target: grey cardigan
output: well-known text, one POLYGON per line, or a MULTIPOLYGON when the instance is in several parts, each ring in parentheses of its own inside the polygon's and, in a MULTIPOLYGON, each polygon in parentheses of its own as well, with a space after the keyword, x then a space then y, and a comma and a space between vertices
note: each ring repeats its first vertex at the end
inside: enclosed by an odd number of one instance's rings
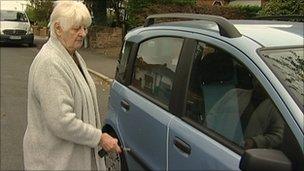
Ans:
POLYGON ((106 170, 104 160, 99 157, 93 158, 91 153, 93 147, 97 157, 98 145, 102 133, 95 86, 93 81, 88 72, 84 60, 76 51, 76 55, 80 63, 84 77, 68 52, 56 38, 51 38, 42 48, 35 58, 30 68, 28 84, 28 123, 23 142, 24 164, 26 170, 92 170, 91 162, 96 163, 99 170, 106 170))

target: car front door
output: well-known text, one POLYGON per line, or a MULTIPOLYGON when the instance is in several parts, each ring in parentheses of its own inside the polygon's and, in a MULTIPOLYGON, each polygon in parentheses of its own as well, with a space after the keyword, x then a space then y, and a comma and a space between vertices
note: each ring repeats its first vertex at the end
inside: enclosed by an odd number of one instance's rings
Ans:
POLYGON ((182 94, 179 98, 172 97, 174 99, 180 99, 175 102, 178 107, 174 112, 178 117, 172 119, 169 128, 168 155, 168 170, 239 170, 240 161, 241 157, 245 150, 255 148, 268 148, 283 151, 294 164, 299 162, 293 159, 292 153, 298 153, 298 156, 302 156, 301 149, 288 125, 285 120, 291 119, 290 115, 268 81, 248 57, 228 44, 209 38, 204 37, 206 42, 200 41, 196 41, 196 49, 192 59, 188 59, 188 69, 184 70, 185 73, 189 73, 189 79, 176 80, 186 85, 178 91, 182 94), (288 141, 290 140, 299 151, 290 148, 288 141))

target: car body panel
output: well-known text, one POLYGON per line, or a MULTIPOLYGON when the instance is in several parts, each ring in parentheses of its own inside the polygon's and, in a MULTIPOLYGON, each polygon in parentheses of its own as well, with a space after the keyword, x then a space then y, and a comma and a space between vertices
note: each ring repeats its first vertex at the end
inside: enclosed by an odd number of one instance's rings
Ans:
MULTIPOLYGON (((201 130, 194 124, 182 117, 184 112, 174 113, 169 111, 156 103, 144 94, 131 85, 127 85, 114 81, 111 89, 110 106, 109 116, 105 123, 112 126, 114 130, 118 132, 119 137, 123 145, 130 148, 133 153, 126 153, 127 162, 130 170, 140 170, 144 169, 153 170, 239 170, 240 160, 244 150, 234 145, 231 142, 211 133, 207 130, 201 130), (126 101, 130 106, 129 110, 122 109, 120 102, 126 101)), ((260 49, 277 47, 292 46, 303 47, 303 39, 299 34, 300 32, 288 23, 279 25, 275 22, 271 22, 272 24, 256 25, 254 20, 255 25, 249 24, 245 25, 237 23, 236 26, 244 36, 236 38, 231 38, 223 37, 213 29, 209 30, 194 28, 174 26, 157 26, 141 27, 133 30, 125 36, 125 41, 134 42, 138 46, 142 42, 149 39, 162 36, 169 37, 178 37, 204 42, 224 50, 232 55, 238 60, 242 62, 259 81, 275 104, 297 140, 303 153, 304 152, 303 127, 303 113, 291 96, 268 66, 261 58, 258 52, 260 49), (293 33, 284 31, 284 29, 291 29, 293 33), (285 39, 282 38, 274 35, 282 35, 285 39), (262 33, 265 29, 268 34, 262 33)), ((179 56, 183 59, 193 60, 193 54, 179 56)), ((182 89, 187 89, 187 85, 175 85, 182 89)), ((175 82, 185 78, 178 77, 175 82)), ((184 99, 178 99, 182 104, 184 99)), ((298 24, 295 28, 302 28, 298 24)))

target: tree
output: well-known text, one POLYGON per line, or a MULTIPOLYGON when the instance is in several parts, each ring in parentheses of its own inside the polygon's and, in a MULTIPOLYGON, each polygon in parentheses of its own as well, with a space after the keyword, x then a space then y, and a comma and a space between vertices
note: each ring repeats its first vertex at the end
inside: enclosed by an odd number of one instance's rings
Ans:
POLYGON ((197 0, 128 0, 127 4, 127 8, 126 8, 128 16, 127 27, 127 29, 133 28, 133 27, 137 26, 137 20, 138 16, 137 12, 140 11, 145 8, 152 4, 167 5, 195 5, 197 0))
POLYGON ((87 6, 91 12, 92 14, 93 20, 93 24, 96 25, 105 25, 107 22, 107 0, 84 0, 84 2, 87 6))
POLYGON ((30 21, 44 27, 47 26, 49 20, 53 7, 53 1, 51 0, 30 0, 30 5, 27 6, 26 11, 28 15, 30 21))
POLYGON ((265 16, 282 16, 299 15, 304 16, 304 0, 269 0, 265 5, 260 12, 260 15, 265 16))
POLYGON ((116 25, 121 26, 121 25, 123 21, 122 17, 125 17, 125 10, 124 8, 126 4, 125 0, 108 0, 109 8, 113 8, 114 9, 114 13, 115 19, 114 19, 116 23, 116 25))

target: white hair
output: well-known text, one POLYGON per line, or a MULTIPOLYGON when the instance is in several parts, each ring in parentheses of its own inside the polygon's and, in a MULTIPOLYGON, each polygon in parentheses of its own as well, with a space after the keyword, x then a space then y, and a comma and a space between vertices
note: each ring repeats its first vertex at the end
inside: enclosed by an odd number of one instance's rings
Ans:
POLYGON ((50 24, 49 22, 51 38, 52 37, 56 37, 54 26, 55 23, 58 22, 65 32, 66 31, 75 26, 83 26, 87 27, 90 26, 92 21, 90 13, 86 6, 81 2, 77 1, 56 1, 54 5, 56 5, 55 6, 52 13, 50 17, 50 24))

